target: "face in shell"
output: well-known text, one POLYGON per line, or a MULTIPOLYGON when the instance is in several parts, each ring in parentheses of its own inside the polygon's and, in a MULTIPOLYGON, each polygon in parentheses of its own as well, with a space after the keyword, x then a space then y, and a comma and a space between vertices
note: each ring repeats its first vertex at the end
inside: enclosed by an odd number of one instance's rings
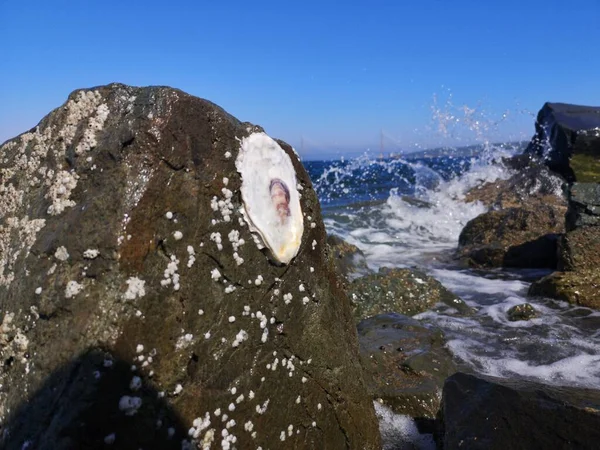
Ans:
POLYGON ((280 178, 273 178, 270 183, 269 189, 272 202, 277 212, 281 224, 284 224, 291 213, 289 205, 290 201, 290 194, 287 185, 280 178))

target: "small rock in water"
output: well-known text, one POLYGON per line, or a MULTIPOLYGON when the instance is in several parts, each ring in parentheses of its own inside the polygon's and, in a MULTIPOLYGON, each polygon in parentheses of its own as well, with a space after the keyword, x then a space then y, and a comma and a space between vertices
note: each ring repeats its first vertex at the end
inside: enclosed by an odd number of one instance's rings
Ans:
POLYGON ((507 312, 507 316, 510 321, 516 321, 529 320, 538 316, 538 313, 532 305, 528 303, 517 305, 510 308, 507 312))

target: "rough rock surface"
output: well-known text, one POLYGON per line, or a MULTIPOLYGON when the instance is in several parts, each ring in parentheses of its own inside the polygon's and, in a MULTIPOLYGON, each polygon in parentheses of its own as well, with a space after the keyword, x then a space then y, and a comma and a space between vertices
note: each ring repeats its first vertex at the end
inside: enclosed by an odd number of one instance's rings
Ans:
POLYGON ((520 321, 529 320, 536 317, 538 314, 536 310, 532 305, 528 303, 512 306, 507 312, 507 316, 510 321, 520 321))
POLYGON ((600 308, 600 184, 594 183, 573 183, 569 190, 569 205, 566 217, 566 232, 559 241, 557 269, 561 271, 550 275, 534 283, 529 290, 530 295, 541 295, 561 299, 576 304, 593 308, 600 308))
POLYGON ((555 103, 546 103, 539 112, 536 121, 536 132, 525 153, 532 154, 545 159, 546 163, 550 169, 566 178, 568 182, 600 182, 600 118, 600 107, 595 107, 555 103))
POLYGON ((573 230, 580 227, 590 226, 600 227, 600 183, 573 183, 569 191, 569 207, 567 215, 567 230, 573 230))
POLYGON ((358 330, 362 362, 369 391, 373 397, 397 413, 419 418, 435 418, 440 405, 441 391, 445 378, 456 371, 451 355, 445 347, 445 340, 442 332, 437 328, 399 314, 383 314, 361 321, 358 326, 358 330))
POLYGON ((527 155, 520 154, 503 160, 504 166, 513 173, 509 178, 488 182, 473 188, 466 193, 465 202, 479 201, 492 210, 499 210, 509 208, 517 208, 529 205, 534 208, 539 204, 552 205, 558 208, 566 208, 566 197, 563 191, 564 179, 547 168, 540 159, 527 155))
POLYGON ((303 211, 317 224, 314 229, 307 223, 298 256, 287 266, 276 265, 257 247, 240 213, 240 178, 234 163, 243 138, 262 129, 239 121, 212 103, 166 87, 136 88, 115 84, 72 93, 67 103, 44 118, 36 128, 0 146, 0 357, 0 447, 8 449, 34 448, 38 449, 105 448, 182 448, 182 444, 247 448, 380 448, 377 421, 361 374, 356 331, 349 303, 325 254, 325 236, 318 201, 306 172, 288 144, 279 142, 292 159, 297 174, 303 211))
POLYGON ((473 266, 536 268, 556 268, 557 262, 557 242, 560 234, 564 229, 564 209, 539 203, 534 207, 517 207, 484 213, 468 222, 460 233, 457 256, 473 266))
POLYGON ((464 199, 469 202, 479 201, 488 207, 489 211, 475 218, 466 225, 460 235, 457 257, 469 266, 486 267, 557 268, 557 242, 560 234, 564 232, 564 217, 567 210, 567 202, 563 191, 564 179, 553 173, 537 158, 530 155, 517 155, 503 161, 504 165, 515 172, 507 179, 484 184, 469 190, 464 199))
POLYGON ((573 304, 591 308, 600 309, 600 271, 596 268, 591 269, 582 269, 575 271, 559 272, 555 272, 533 283, 529 289, 528 295, 533 296, 541 296, 553 298, 566 301, 573 304))
POLYGON ((372 272, 368 267, 364 253, 356 246, 345 241, 339 237, 334 235, 327 235, 327 241, 328 251, 338 272, 345 280, 350 281, 362 276, 366 275, 372 272))
POLYGON ((492 378, 486 379, 462 373, 457 373, 448 378, 444 386, 441 414, 443 428, 437 444, 445 449, 463 448, 468 449, 596 449, 600 438, 600 391, 567 387, 552 387, 532 382, 518 382, 492 378))
POLYGON ((443 303, 449 307, 457 310, 459 314, 468 314, 472 312, 463 300, 444 287, 440 282, 420 271, 413 269, 397 269, 381 268, 379 272, 356 279, 347 285, 347 289, 354 311, 354 316, 358 321, 378 314, 389 313, 397 313, 411 316, 433 308, 437 303, 443 303))

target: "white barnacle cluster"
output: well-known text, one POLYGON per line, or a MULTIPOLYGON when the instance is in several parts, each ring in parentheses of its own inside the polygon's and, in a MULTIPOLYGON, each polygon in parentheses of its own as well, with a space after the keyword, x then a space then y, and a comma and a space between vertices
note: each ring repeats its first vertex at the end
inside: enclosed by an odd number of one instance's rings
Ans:
POLYGON ((213 268, 211 272, 211 279, 216 281, 217 280, 220 278, 221 278, 221 274, 219 270, 217 268, 213 268))
POLYGON ((130 396, 125 395, 120 398, 119 403, 119 410, 123 411, 127 416, 131 416, 135 415, 138 411, 142 404, 142 400, 140 397, 130 396))
POLYGON ((88 249, 83 252, 83 257, 86 259, 93 259, 97 258, 100 254, 99 250, 95 249, 88 249))
POLYGON ((245 240, 242 238, 240 238, 240 234, 238 230, 233 229, 228 233, 228 238, 232 246, 234 252, 233 257, 236 262, 238 266, 244 263, 244 259, 239 256, 238 251, 239 247, 245 244, 245 240))
POLYGON ((73 297, 78 294, 83 290, 83 285, 80 284, 76 281, 72 280, 67 283, 65 290, 65 298, 69 298, 73 297))
POLYGON ((69 254, 67 250, 64 246, 59 246, 61 247, 58 247, 54 254, 54 257, 60 261, 65 261, 69 258, 69 254))
POLYGON ((287 293, 283 295, 283 299, 286 305, 288 305, 291 301, 293 299, 293 295, 291 293, 287 293))
MULTIPOLYGON (((211 200, 211 208, 216 212, 220 212, 223 221, 230 222, 234 207, 232 202, 233 192, 225 186, 228 186, 229 178, 223 178, 223 182, 224 186, 221 191, 223 198, 219 198, 215 195, 211 200)), ((214 218, 211 223, 215 225, 221 221, 214 218)))
POLYGON ((211 424, 210 413, 206 412, 204 417, 199 417, 193 420, 193 426, 189 429, 188 433, 191 438, 195 439, 199 439, 200 435, 204 430, 208 429, 211 424))
MULTIPOLYGON (((97 142, 96 133, 102 130, 110 112, 107 104, 103 103, 95 109, 96 114, 88 119, 87 127, 81 139, 75 149, 75 154, 80 155, 87 151, 91 150, 97 146, 97 142)), ((101 99, 100 93, 96 92, 94 93, 99 97, 96 99, 101 99)))
POLYGON ((256 279, 255 278, 254 283, 256 286, 260 286, 264 280, 262 276, 263 275, 258 275, 256 279))
POLYGON ((255 410, 257 413, 263 415, 267 410, 270 400, 271 399, 267 399, 262 405, 256 405, 255 410))
POLYGON ((187 247, 188 258, 187 267, 190 268, 192 267, 196 259, 196 255, 193 246, 189 245, 187 247))
POLYGON ((180 289, 178 269, 179 260, 174 256, 176 255, 171 255, 170 260, 164 272, 164 277, 160 282, 163 287, 173 284, 173 288, 176 292, 180 289))
POLYGON ((223 248, 221 234, 218 232, 213 232, 212 234, 211 232, 210 239, 211 241, 215 242, 216 245, 218 250, 221 251, 223 248))
MULTIPOLYGON (((95 122, 91 128, 100 125, 101 129, 109 112, 107 107, 99 108, 102 98, 101 94, 97 91, 80 91, 74 98, 69 100, 65 106, 66 116, 64 120, 65 124, 59 131, 59 135, 63 140, 63 151, 71 144, 75 136, 79 123, 91 115, 96 111, 96 115, 99 120, 95 122)), ((90 137, 84 140, 93 142, 90 137)), ((86 144, 84 143, 80 151, 84 149, 86 144)), ((91 131, 95 133, 95 128, 91 131)))
MULTIPOLYGON (((187 348, 188 346, 192 344, 194 339, 193 334, 189 333, 186 333, 179 337, 175 345, 176 350, 179 350, 187 348)), ((183 329, 182 332, 184 332, 183 329)))
POLYGON ((79 177, 76 173, 72 173, 64 170, 57 172, 52 183, 49 188, 45 198, 49 199, 52 203, 47 209, 47 213, 51 215, 56 215, 60 214, 68 207, 73 207, 76 203, 70 199, 71 194, 77 185, 77 181, 79 177))
POLYGON ((127 290, 122 297, 126 300, 132 300, 143 297, 145 294, 145 281, 137 277, 130 277, 126 282, 127 286, 127 290))
POLYGON ((232 343, 232 347, 238 347, 240 344, 248 339, 248 333, 244 330, 240 330, 236 336, 234 342, 232 343))
POLYGON ((15 313, 5 313, 1 324, 0 325, 0 354, 6 358, 13 356, 18 360, 25 364, 27 362, 25 355, 29 345, 29 340, 20 328, 14 325, 15 313))

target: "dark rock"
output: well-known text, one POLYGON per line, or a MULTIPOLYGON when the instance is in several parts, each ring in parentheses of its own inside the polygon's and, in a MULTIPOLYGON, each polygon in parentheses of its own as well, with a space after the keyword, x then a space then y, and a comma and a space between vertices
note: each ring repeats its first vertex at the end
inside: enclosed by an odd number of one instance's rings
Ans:
POLYGON ((557 262, 557 242, 559 235, 564 229, 564 210, 550 205, 538 204, 536 208, 522 207, 487 212, 469 221, 463 229, 459 237, 458 257, 466 261, 469 265, 491 267, 544 268, 556 268, 557 262))
POLYGON ((553 387, 534 382, 512 381, 492 378, 486 379, 462 373, 456 373, 447 379, 444 385, 441 412, 442 430, 437 444, 444 449, 484 449, 489 450, 524 449, 596 449, 600 438, 600 391, 562 386, 553 387))
POLYGON ((181 448, 191 426, 197 429, 198 440, 214 438, 217 444, 228 434, 236 437, 238 448, 380 448, 380 439, 372 401, 366 390, 359 361, 357 336, 349 302, 326 256, 326 238, 316 193, 304 168, 287 143, 279 142, 292 160, 302 192, 301 207, 317 226, 306 223, 299 254, 288 266, 276 265, 255 245, 247 226, 240 222, 240 177, 234 164, 242 138, 262 129, 239 121, 212 103, 166 87, 136 88, 115 84, 72 93, 68 102, 45 117, 36 128, 0 146, 0 352, 0 448, 21 449, 26 441, 35 449, 104 448, 106 436, 116 433, 112 448, 181 448), (236 251, 245 262, 239 266, 233 258, 234 229, 245 242, 236 251), (231 200, 231 213, 212 210, 211 200, 231 200), (128 406, 126 396, 139 399, 141 406, 136 410, 138 399, 128 406), (287 303, 281 297, 288 293, 294 297, 287 303), (173 427, 171 438, 165 428, 173 427), (164 422, 157 432, 157 420, 164 422))
POLYGON ((383 314, 359 322, 358 329, 361 356, 365 377, 370 394, 397 413, 408 415, 412 417, 421 417, 434 418, 439 408, 441 388, 445 378, 456 370, 449 351, 444 347, 445 341, 443 334, 439 329, 399 314, 383 314))
POLYGON ((525 304, 516 305, 510 308, 507 312, 507 316, 510 321, 525 321, 537 317, 538 313, 532 305, 528 303, 523 303, 525 304))
POLYGON ((600 271, 596 268, 591 269, 580 269, 576 271, 564 272, 555 272, 533 283, 529 289, 528 295, 548 297, 566 301, 570 303, 591 308, 600 309, 600 271))
POLYGON ((567 217, 566 228, 570 231, 580 227, 595 226, 600 227, 600 184, 594 183, 573 183, 569 191, 569 207, 567 217))
POLYGON ((468 314, 472 312, 463 300, 444 287, 440 282, 420 271, 413 269, 397 269, 381 268, 379 272, 356 279, 346 287, 353 308, 355 318, 359 320, 379 314, 394 312, 411 316, 425 311, 434 308, 436 304, 441 303, 458 310, 459 314, 468 314))
POLYGON ((347 280, 351 280, 368 274, 372 272, 368 267, 364 253, 356 246, 345 241, 339 237, 334 235, 327 235, 327 241, 328 251, 339 274, 343 276, 347 280))
POLYGON ((600 135, 597 131, 600 127, 600 108, 596 107, 572 105, 560 103, 546 103, 538 113, 535 127, 536 132, 525 153, 533 154, 545 159, 547 164, 550 169, 560 174, 569 182, 600 182, 600 135))

